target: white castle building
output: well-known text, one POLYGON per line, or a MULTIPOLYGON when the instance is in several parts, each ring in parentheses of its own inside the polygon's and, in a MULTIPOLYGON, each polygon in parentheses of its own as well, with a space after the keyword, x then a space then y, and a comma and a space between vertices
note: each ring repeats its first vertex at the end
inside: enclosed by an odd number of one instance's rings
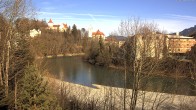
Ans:
POLYGON ((63 23, 61 24, 54 24, 51 18, 48 23, 48 27, 47 28, 49 29, 56 30, 61 32, 66 31, 68 26, 66 26, 68 25, 63 23))

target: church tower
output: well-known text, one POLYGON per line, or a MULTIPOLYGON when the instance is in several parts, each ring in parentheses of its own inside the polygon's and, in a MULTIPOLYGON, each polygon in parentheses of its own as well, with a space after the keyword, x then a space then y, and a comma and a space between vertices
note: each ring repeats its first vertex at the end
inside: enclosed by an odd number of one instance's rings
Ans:
POLYGON ((88 37, 92 37, 93 27, 90 25, 88 29, 88 37))
POLYGON ((53 28, 53 24, 54 24, 51 18, 48 23, 48 27, 51 28, 53 28))

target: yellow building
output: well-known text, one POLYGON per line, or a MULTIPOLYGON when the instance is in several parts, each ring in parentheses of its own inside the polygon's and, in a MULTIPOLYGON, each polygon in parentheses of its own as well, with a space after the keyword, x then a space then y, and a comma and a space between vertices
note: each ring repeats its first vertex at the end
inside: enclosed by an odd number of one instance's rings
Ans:
POLYGON ((195 45, 196 43, 196 39, 192 38, 194 37, 180 36, 178 34, 176 35, 169 35, 168 38, 168 49, 169 53, 185 53, 191 50, 191 47, 195 45))
POLYGON ((97 31, 92 33, 92 38, 98 40, 99 40, 101 37, 104 41, 105 37, 104 33, 98 30, 97 31))
POLYGON ((146 35, 139 35, 133 37, 132 40, 134 40, 134 37, 136 37, 136 58, 140 59, 140 58, 145 56, 146 57, 153 57, 159 59, 163 57, 163 50, 165 45, 164 43, 165 35, 160 33, 156 33, 152 32, 153 33, 150 33, 146 35))

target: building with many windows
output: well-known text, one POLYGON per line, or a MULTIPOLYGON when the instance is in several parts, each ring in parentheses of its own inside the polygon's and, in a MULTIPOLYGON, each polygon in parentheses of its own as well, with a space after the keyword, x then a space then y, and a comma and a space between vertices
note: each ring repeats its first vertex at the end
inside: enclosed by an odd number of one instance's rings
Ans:
POLYGON ((176 53, 182 54, 187 52, 191 50, 191 47, 195 45, 196 43, 196 39, 192 38, 194 37, 181 36, 178 34, 174 35, 168 35, 167 46, 168 44, 168 52, 174 54, 178 54, 176 53))

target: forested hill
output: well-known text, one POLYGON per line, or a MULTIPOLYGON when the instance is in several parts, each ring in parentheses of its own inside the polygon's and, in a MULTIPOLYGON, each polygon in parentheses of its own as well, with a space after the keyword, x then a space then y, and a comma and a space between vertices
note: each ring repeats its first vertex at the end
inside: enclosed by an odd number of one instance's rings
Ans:
POLYGON ((185 29, 184 30, 180 32, 180 35, 186 36, 190 36, 196 38, 196 25, 193 27, 192 27, 185 29))
MULTIPOLYGON (((183 30, 179 33, 180 35, 194 37, 196 40, 196 25, 193 27, 191 27, 183 30)), ((171 33, 171 35, 175 35, 177 33, 171 33)))

